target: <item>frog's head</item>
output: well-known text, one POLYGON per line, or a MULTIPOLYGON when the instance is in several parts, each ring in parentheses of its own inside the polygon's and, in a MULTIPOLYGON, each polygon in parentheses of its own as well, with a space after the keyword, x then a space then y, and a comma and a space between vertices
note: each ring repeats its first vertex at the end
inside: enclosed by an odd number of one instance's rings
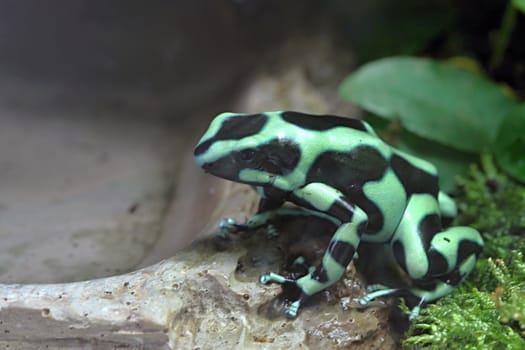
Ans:
POLYGON ((286 137, 284 132, 279 127, 278 115, 269 113, 249 114, 222 113, 213 120, 194 150, 195 161, 207 172, 219 177, 238 182, 260 185, 272 182, 275 176, 287 174, 295 168, 300 158, 300 151, 294 141, 286 137))

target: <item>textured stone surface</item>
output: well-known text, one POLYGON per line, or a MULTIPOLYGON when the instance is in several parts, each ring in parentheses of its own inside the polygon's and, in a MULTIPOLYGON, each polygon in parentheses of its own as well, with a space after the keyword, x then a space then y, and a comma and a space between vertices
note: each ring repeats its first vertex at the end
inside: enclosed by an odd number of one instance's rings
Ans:
MULTIPOLYGON (((51 347, 82 348, 87 345, 95 345, 99 348, 130 347, 187 349, 240 348, 286 349, 317 349, 321 348, 384 349, 392 348, 394 342, 386 322, 388 310, 384 305, 358 310, 351 301, 363 292, 360 284, 352 281, 352 268, 348 272, 348 276, 336 287, 312 300, 295 321, 283 318, 283 301, 275 297, 282 291, 278 285, 262 286, 257 281, 258 274, 272 270, 279 270, 285 256, 280 252, 289 250, 290 242, 298 240, 283 233, 282 239, 270 240, 261 233, 229 241, 209 239, 196 243, 173 257, 158 264, 129 274, 102 279, 66 284, 38 285, 0 285, 0 345, 14 349, 25 349, 36 343, 51 347)), ((289 222, 278 228, 304 235, 304 224, 289 222)), ((309 239, 305 237, 303 251, 308 252, 313 234, 309 239)))

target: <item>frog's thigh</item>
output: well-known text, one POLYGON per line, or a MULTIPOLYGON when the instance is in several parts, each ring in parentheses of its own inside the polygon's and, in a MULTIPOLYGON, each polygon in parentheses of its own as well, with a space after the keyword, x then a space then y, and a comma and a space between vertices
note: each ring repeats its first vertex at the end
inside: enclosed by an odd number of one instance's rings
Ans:
POLYGON ((410 198, 402 218, 392 238, 391 243, 394 255, 399 265, 414 279, 420 279, 425 277, 429 273, 431 262, 428 255, 428 250, 432 239, 435 234, 441 231, 441 221, 438 201, 431 194, 413 194, 410 198))
POLYGON ((322 183, 311 183, 298 190, 294 191, 294 195, 299 205, 306 204, 316 210, 323 212, 340 220, 342 223, 334 234, 324 255, 321 264, 314 269, 311 273, 297 280, 297 285, 306 296, 312 295, 335 283, 340 279, 344 272, 346 267, 352 259, 359 244, 361 235, 367 223, 367 215, 362 209, 348 202, 341 192, 322 183))
POLYGON ((429 256, 431 262, 430 273, 433 277, 439 275, 442 280, 451 285, 456 286, 471 272, 475 265, 478 257, 483 248, 483 241, 478 231, 470 227, 456 226, 447 229, 434 235, 430 243, 429 256))

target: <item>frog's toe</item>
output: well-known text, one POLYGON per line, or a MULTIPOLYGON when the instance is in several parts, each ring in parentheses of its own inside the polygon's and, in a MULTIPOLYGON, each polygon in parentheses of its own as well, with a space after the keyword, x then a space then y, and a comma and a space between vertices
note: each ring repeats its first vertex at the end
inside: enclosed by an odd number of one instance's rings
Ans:
POLYGON ((272 280, 270 275, 269 273, 267 274, 262 274, 259 278, 259 282, 262 284, 267 284, 271 282, 272 280))
POLYGON ((421 306, 419 305, 418 305, 413 308, 412 309, 409 315, 409 320, 411 321, 415 319, 419 316, 421 310, 421 306))
POLYGON ((219 226, 219 231, 217 235, 222 238, 226 238, 229 234, 236 233, 240 231, 244 230, 245 226, 246 225, 240 224, 235 220, 231 218, 225 218, 220 221, 219 226))
POLYGON ((362 297, 357 300, 360 305, 364 306, 368 304, 369 302, 373 300, 373 299, 369 297, 369 294, 366 295, 362 297))
POLYGON ((286 317, 290 319, 296 318, 301 304, 299 300, 292 302, 286 309, 285 312, 286 317))
POLYGON ((268 239, 272 239, 277 237, 279 236, 279 232, 276 227, 272 224, 268 224, 267 229, 267 237, 268 239))
POLYGON ((368 286, 369 292, 362 297, 358 299, 358 303, 361 305, 366 305, 373 300, 382 297, 391 295, 399 291, 399 289, 397 288, 389 288, 383 285, 379 284, 368 286))
POLYGON ((260 283, 265 284, 271 283, 272 282, 282 284, 286 283, 291 282, 295 283, 295 281, 273 272, 272 272, 261 275, 259 279, 260 283))

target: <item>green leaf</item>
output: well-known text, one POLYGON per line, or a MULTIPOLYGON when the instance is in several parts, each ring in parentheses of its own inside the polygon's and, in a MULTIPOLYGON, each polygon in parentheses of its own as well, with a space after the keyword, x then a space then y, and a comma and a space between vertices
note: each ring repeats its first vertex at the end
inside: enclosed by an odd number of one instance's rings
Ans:
POLYGON ((478 152, 492 144, 495 139, 501 120, 517 103, 496 85, 478 75, 448 64, 427 59, 408 57, 393 57, 372 62, 363 66, 344 80, 340 88, 340 95, 361 107, 387 119, 399 119, 406 129, 418 135, 466 152, 478 152))
POLYGON ((512 0, 512 2, 513 6, 520 10, 521 12, 525 13, 525 0, 512 0))
POLYGON ((525 102, 508 113, 505 117, 501 125, 494 147, 494 152, 496 156, 496 161, 503 170, 520 181, 525 182, 525 102))

